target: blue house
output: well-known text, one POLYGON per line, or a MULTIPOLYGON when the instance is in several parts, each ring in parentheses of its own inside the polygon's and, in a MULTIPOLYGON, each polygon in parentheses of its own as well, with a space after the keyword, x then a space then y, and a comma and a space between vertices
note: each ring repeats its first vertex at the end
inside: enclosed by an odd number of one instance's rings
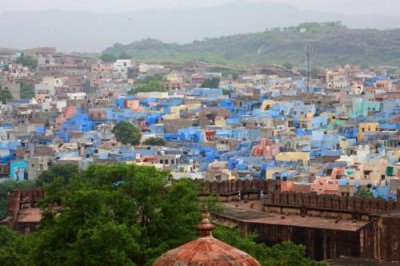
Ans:
POLYGON ((161 114, 153 114, 149 115, 146 119, 146 122, 149 126, 157 123, 161 120, 162 116, 161 114))
POLYGON ((246 140, 250 139, 250 134, 248 129, 243 127, 241 128, 236 128, 232 129, 232 137, 233 139, 242 140, 246 140))
POLYGON ((221 99, 223 100, 219 101, 219 107, 222 108, 223 108, 227 110, 231 113, 233 113, 235 110, 235 105, 233 100, 231 99, 221 99))
POLYGON ((198 128, 192 127, 191 128, 187 128, 179 129, 177 133, 183 137, 183 140, 187 141, 200 142, 204 141, 204 136, 202 130, 198 128))
POLYGON ((218 98, 223 96, 223 92, 222 89, 218 89, 202 88, 194 88, 193 90, 192 88, 191 95, 194 96, 210 98, 218 98))
POLYGON ((336 150, 338 147, 339 142, 340 144, 340 138, 338 135, 332 134, 327 134, 326 132, 322 131, 313 131, 312 134, 311 144, 312 148, 323 149, 332 150, 336 150))
POLYGON ((322 116, 312 117, 312 128, 315 129, 319 129, 326 128, 328 125, 328 117, 322 116))
POLYGON ((90 131, 94 129, 95 123, 89 119, 88 115, 83 113, 79 113, 77 114, 76 114, 68 120, 63 123, 60 130, 59 134, 61 138, 65 141, 69 141, 71 139, 70 138, 69 134, 74 131, 78 131, 85 132, 90 131))
POLYGON ((132 111, 129 109, 113 109, 112 112, 112 120, 117 121, 115 122, 119 123, 123 121, 130 120, 132 117, 132 111))
POLYGON ((16 181, 20 181, 27 180, 28 178, 28 162, 24 160, 14 160, 10 162, 10 179, 16 181))
POLYGON ((340 129, 338 134, 348 139, 353 139, 357 138, 359 129, 357 126, 351 126, 349 127, 345 127, 340 129))

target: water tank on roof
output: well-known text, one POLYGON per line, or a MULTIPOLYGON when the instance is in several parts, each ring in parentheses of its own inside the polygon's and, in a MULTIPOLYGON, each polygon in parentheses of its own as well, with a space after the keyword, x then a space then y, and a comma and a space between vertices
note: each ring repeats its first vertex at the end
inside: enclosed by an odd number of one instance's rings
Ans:
POLYGON ((394 167, 392 166, 388 166, 386 170, 386 175, 389 176, 394 176, 394 167))

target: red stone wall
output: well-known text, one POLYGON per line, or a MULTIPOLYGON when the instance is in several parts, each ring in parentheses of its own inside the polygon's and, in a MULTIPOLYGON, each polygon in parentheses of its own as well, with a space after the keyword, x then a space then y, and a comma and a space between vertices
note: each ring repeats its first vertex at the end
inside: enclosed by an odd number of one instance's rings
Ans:
POLYGON ((44 198, 44 190, 40 188, 36 189, 24 190, 9 191, 7 195, 7 215, 6 219, 0 222, 11 229, 18 229, 18 212, 22 209, 36 207, 36 203, 44 198))
POLYGON ((229 194, 236 194, 240 191, 245 194, 259 194, 261 190, 265 193, 273 192, 279 190, 279 181, 275 180, 243 180, 245 181, 237 180, 227 180, 229 181, 217 182, 211 182, 207 181, 203 182, 203 181, 199 182, 202 187, 201 195, 213 195, 211 194, 223 196, 229 194))
MULTIPOLYGON (((274 191, 276 192, 270 193, 266 196, 264 205, 268 208, 281 207, 300 209, 305 208, 309 211, 319 211, 343 213, 357 213, 364 216, 372 213, 388 211, 396 209, 400 209, 400 201, 387 201, 379 199, 364 199, 353 197, 344 197, 333 195, 319 195, 311 193, 304 193, 284 192, 274 191)), ((362 218, 360 217, 352 217, 355 218, 362 218)))

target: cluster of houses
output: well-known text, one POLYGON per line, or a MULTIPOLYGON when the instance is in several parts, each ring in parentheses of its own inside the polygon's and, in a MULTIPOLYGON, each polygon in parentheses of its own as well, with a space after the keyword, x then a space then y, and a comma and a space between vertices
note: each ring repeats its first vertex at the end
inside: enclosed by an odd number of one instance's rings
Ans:
POLYGON ((132 60, 118 60, 112 63, 103 62, 96 58, 59 53, 52 47, 24 51, 24 56, 30 56, 38 62, 36 70, 15 63, 20 54, 0 55, 0 87, 9 89, 14 98, 0 105, 0 180, 33 180, 54 164, 73 163, 84 169, 93 163, 132 163, 150 165, 169 170, 175 178, 187 177, 220 182, 235 179, 282 179, 282 190, 287 191, 350 196, 361 190, 369 190, 376 198, 395 199, 400 183, 400 80, 397 69, 379 68, 362 69, 358 66, 339 66, 328 69, 321 69, 309 80, 298 72, 275 66, 240 68, 197 62, 179 63, 143 63, 132 60), (142 133, 141 146, 121 145, 112 134, 113 126, 122 121, 131 121, 142 133), (162 76, 162 91, 131 93, 137 81, 153 75, 162 76), (20 99, 21 82, 32 85, 33 93, 32 99, 20 99), (165 139, 165 146, 146 146, 143 141, 153 137, 165 139), (218 88, 201 88, 205 81, 212 78, 220 80, 218 88))

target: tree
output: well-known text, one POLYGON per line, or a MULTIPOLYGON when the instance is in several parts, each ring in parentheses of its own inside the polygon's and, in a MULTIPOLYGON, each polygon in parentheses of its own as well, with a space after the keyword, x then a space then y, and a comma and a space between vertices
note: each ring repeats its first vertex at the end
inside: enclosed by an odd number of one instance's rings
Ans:
POLYGON ((293 69, 293 64, 290 62, 286 62, 283 64, 283 68, 284 67, 289 70, 293 69))
POLYGON ((13 99, 13 98, 9 90, 7 89, 9 88, 2 88, 0 85, 0 100, 2 104, 6 104, 9 101, 13 99))
POLYGON ((220 78, 216 77, 211 77, 213 78, 206 79, 203 81, 200 87, 203 88, 219 88, 220 78))
POLYGON ((62 178, 63 182, 64 185, 68 184, 71 178, 75 176, 79 175, 80 172, 78 166, 74 164, 68 163, 66 164, 58 164, 51 166, 49 170, 44 172, 40 174, 36 182, 38 186, 44 186, 42 185, 53 183, 56 178, 62 178))
POLYGON ((14 251, 16 249, 15 244, 16 243, 19 236, 18 233, 15 232, 11 230, 4 226, 0 225, 0 258, 1 264, 6 266, 10 265, 18 265, 16 259, 16 255, 14 251))
POLYGON ((18 236, 17 233, 11 230, 4 226, 0 225, 0 247, 3 246, 5 246, 9 244, 18 236))
POLYGON ((232 94, 232 90, 228 89, 225 89, 224 87, 223 91, 223 95, 228 95, 229 97, 230 98, 232 94))
POLYGON ((374 198, 374 196, 372 192, 371 193, 370 189, 366 188, 359 188, 359 189, 354 195, 355 197, 366 198, 372 198, 370 199, 374 198))
POLYGON ((164 92, 168 90, 163 86, 164 77, 162 75, 156 74, 154 75, 147 76, 141 79, 136 79, 135 82, 133 89, 129 92, 129 94, 133 94, 141 92, 164 92))
POLYGON ((165 140, 162 138, 156 137, 152 137, 147 139, 143 142, 144 145, 155 146, 165 146, 166 144, 165 140))
POLYGON ((140 247, 138 239, 140 232, 135 222, 136 217, 134 201, 116 190, 99 189, 82 180, 76 180, 70 189, 66 190, 60 203, 63 208, 56 213, 49 208, 45 208, 41 230, 37 232, 34 250, 31 261, 34 265, 134 265, 132 258, 140 256, 140 247))
POLYGON ((102 55, 100 57, 101 60, 105 62, 112 63, 116 61, 117 59, 118 58, 114 55, 109 53, 102 53, 102 55))
POLYGON ((323 262, 317 262, 310 259, 306 258, 306 248, 302 245, 297 245, 291 242, 285 242, 269 247, 256 241, 257 235, 251 233, 246 236, 242 236, 238 229, 222 227, 218 226, 213 233, 215 237, 237 248, 246 252, 251 255, 259 261, 261 265, 266 266, 318 266, 327 265, 323 262))
POLYGON ((136 126, 131 123, 126 121, 123 121, 119 123, 113 128, 112 132, 115 136, 116 139, 120 142, 124 144, 139 145, 140 143, 141 135, 140 131, 136 128, 136 126))
POLYGON ((35 245, 29 261, 34 265, 148 265, 164 252, 197 237, 195 226, 199 221, 199 206, 197 201, 198 187, 195 183, 189 180, 183 180, 169 184, 170 173, 158 170, 154 167, 147 167, 123 164, 105 165, 92 165, 78 176, 73 177, 65 187, 58 178, 46 186, 46 199, 42 202, 43 218, 40 229, 35 235, 35 245), (61 208, 54 210, 53 198, 58 198, 61 208))
POLYGON ((32 83, 29 83, 25 81, 21 81, 20 84, 20 95, 21 99, 30 99, 34 97, 35 95, 34 91, 34 87, 32 83))
POLYGON ((21 55, 21 56, 17 58, 16 63, 28 67, 32 70, 36 70, 38 63, 37 61, 30 56, 21 55))
POLYGON ((132 58, 129 54, 124 51, 123 51, 119 54, 118 59, 131 59, 132 58))

